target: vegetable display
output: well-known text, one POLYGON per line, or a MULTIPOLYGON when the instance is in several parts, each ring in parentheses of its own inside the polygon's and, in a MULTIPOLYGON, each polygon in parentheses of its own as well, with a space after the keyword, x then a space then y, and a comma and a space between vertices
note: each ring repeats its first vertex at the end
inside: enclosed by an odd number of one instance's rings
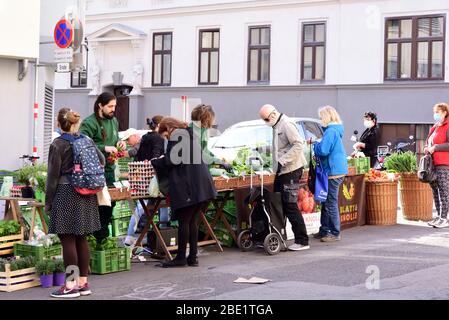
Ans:
POLYGON ((399 173, 390 173, 383 171, 376 170, 371 168, 369 172, 366 175, 366 179, 370 182, 385 182, 396 181, 399 179, 400 175, 399 173))
POLYGON ((0 237, 19 234, 21 230, 21 228, 20 224, 16 221, 0 221, 0 237))
POLYGON ((416 173, 418 165, 417 164, 417 159, 415 153, 408 151, 404 153, 394 153, 390 156, 385 159, 384 164, 385 168, 390 172, 399 173, 416 173))
POLYGON ((313 194, 308 190, 304 188, 300 188, 298 192, 298 207, 302 213, 311 213, 316 212, 316 202, 315 202, 313 194))

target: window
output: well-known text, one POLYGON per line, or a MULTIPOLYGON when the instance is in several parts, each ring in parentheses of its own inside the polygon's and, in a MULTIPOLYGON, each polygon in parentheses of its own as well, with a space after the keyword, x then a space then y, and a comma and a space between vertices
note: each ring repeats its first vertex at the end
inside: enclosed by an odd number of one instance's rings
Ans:
POLYGON ((198 83, 201 85, 205 85, 218 84, 219 80, 219 52, 220 34, 218 29, 213 30, 201 30, 199 36, 199 78, 198 83))
POLYGON ((396 18, 391 18, 386 20, 386 28, 385 35, 386 39, 385 54, 385 80, 440 80, 444 79, 444 54, 445 32, 445 16, 439 15, 437 16, 423 16, 396 18))
POLYGON ((172 32, 166 32, 164 33, 153 33, 153 61, 152 86, 171 86, 171 75, 172 53, 172 32))
POLYGON ((325 78, 325 59, 326 23, 304 23, 302 30, 302 50, 301 79, 304 81, 323 81, 325 78))
POLYGON ((249 27, 249 35, 248 58, 248 83, 269 83, 270 73, 270 26, 259 26, 255 27, 249 27))

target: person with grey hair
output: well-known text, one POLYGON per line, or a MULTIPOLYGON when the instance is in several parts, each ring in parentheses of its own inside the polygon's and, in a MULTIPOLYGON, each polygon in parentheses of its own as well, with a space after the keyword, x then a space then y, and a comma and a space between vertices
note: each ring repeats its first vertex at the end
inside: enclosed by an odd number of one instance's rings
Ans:
POLYGON ((290 221, 295 238, 295 243, 289 246, 288 250, 297 251, 310 249, 308 236, 304 220, 297 204, 298 196, 298 189, 294 186, 298 186, 306 161, 303 151, 304 145, 304 141, 300 136, 295 122, 285 115, 279 112, 274 106, 267 104, 262 107, 259 112, 260 116, 267 124, 273 128, 273 164, 276 174, 274 185, 274 192, 280 192, 282 196, 282 203, 283 211, 290 221))

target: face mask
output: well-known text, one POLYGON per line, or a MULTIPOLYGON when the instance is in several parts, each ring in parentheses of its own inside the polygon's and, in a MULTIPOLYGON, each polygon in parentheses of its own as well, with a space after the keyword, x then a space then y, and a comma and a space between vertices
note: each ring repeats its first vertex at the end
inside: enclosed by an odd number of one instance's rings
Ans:
POLYGON ((441 115, 438 113, 434 113, 434 120, 438 122, 441 121, 441 115))
POLYGON ((367 120, 365 120, 364 123, 364 127, 370 129, 368 128, 372 128, 374 125, 373 121, 367 120))

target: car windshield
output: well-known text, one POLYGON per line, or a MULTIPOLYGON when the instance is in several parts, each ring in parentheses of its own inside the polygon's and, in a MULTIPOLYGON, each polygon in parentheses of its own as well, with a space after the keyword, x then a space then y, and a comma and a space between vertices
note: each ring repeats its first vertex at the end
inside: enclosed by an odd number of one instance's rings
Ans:
POLYGON ((217 140, 213 147, 216 148, 235 148, 251 146, 264 145, 271 145, 272 141, 272 128, 265 125, 252 125, 254 126, 238 127, 229 129, 224 132, 217 140))

